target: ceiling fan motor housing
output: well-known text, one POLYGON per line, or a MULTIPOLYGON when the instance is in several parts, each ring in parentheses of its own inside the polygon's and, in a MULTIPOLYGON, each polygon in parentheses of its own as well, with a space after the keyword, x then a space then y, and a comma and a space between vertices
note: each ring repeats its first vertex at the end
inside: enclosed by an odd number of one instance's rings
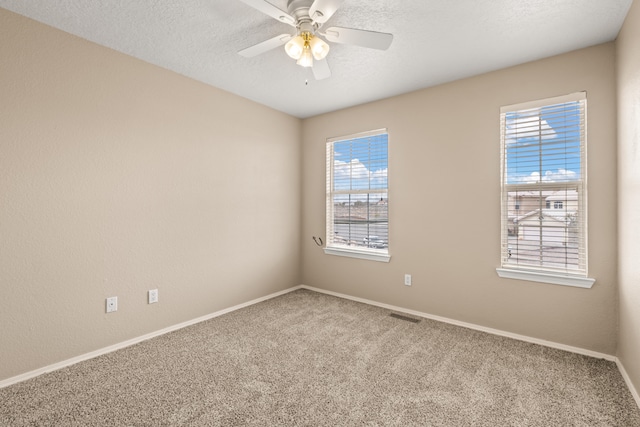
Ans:
POLYGON ((312 19, 309 15, 309 10, 314 0, 289 0, 287 4, 287 9, 290 15, 292 15, 296 20, 296 25, 300 32, 304 32, 305 31, 309 32, 314 33, 318 26, 318 25, 314 23, 312 19))

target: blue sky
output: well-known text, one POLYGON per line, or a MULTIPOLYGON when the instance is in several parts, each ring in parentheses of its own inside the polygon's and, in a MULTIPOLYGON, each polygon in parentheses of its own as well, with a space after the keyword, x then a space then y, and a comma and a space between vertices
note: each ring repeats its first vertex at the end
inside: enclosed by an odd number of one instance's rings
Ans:
POLYGON ((507 182, 511 184, 541 182, 563 182, 580 180, 581 170, 580 137, 580 111, 578 102, 563 103, 539 109, 525 110, 506 114, 506 130, 507 182))

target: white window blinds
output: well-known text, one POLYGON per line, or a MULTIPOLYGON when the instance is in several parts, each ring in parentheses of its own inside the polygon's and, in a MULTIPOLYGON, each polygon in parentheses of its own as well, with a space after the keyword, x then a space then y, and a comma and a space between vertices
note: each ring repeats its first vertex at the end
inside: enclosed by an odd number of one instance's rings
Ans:
POLYGON ((501 226, 502 239, 501 250, 502 268, 587 277, 586 147, 586 97, 584 91, 566 96, 501 108, 501 179, 502 183, 501 226))
POLYGON ((388 228, 388 135, 385 129, 345 137, 329 139, 327 143, 327 198, 326 203, 327 211, 327 247, 340 248, 346 250, 382 253, 387 254, 389 237, 388 228))

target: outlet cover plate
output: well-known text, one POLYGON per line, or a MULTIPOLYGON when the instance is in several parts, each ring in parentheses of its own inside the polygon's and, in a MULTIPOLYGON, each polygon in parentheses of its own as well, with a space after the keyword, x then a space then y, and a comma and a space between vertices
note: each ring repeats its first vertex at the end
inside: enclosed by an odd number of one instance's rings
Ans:
POLYGON ((148 293, 148 303, 150 304, 159 302, 158 301, 158 289, 153 289, 155 290, 149 290, 148 293))
POLYGON ((411 286, 412 284, 412 278, 410 274, 405 274, 404 280, 404 284, 407 286, 411 286))
POLYGON ((106 311, 107 313, 116 312, 118 307, 117 298, 118 297, 110 297, 106 299, 106 311))

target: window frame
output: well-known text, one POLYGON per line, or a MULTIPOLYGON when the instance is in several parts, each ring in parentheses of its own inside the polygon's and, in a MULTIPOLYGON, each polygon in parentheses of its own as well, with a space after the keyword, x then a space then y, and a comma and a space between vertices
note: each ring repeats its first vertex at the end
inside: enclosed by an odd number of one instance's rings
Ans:
MULTIPOLYGON (((501 208, 500 212, 501 236, 500 267, 496 268, 499 277, 586 288, 591 288, 596 280, 588 277, 587 234, 588 236, 587 217, 588 208, 587 201, 587 145, 586 92, 578 92, 572 94, 506 106, 500 108, 500 162, 501 208), (579 126, 582 130, 580 136, 580 176, 577 180, 568 181, 546 182, 540 177, 536 183, 519 183, 507 182, 507 145, 506 118, 507 114, 519 113, 528 110, 540 109, 570 102, 579 102, 583 112, 579 126), (540 192, 540 199, 544 191, 569 191, 575 187, 578 199, 577 204, 582 211, 579 228, 578 247, 578 267, 575 273, 566 268, 562 271, 546 265, 537 266, 530 264, 509 262, 512 252, 509 242, 509 222, 508 201, 509 193, 516 191, 531 191, 540 192)), ((541 220, 544 214, 542 206, 549 208, 563 202, 556 201, 540 200, 540 212, 541 220)), ((539 245, 541 252, 543 247, 540 241, 539 245)), ((541 136, 543 130, 539 130, 541 136)))
POLYGON ((387 212, 387 236, 388 238, 390 225, 388 215, 389 187, 388 174, 386 178, 386 188, 376 188, 364 190, 335 190, 334 169, 335 164, 334 145, 341 142, 358 139, 381 135, 386 135, 387 139, 387 172, 388 170, 388 152, 389 134, 386 128, 373 130, 344 136, 329 138, 326 141, 326 240, 324 250, 325 254, 382 262, 389 262, 391 257, 389 250, 389 240, 387 237, 387 247, 381 249, 368 247, 352 246, 337 243, 333 241, 334 231, 334 216, 335 210, 334 195, 339 194, 386 194, 387 212))

